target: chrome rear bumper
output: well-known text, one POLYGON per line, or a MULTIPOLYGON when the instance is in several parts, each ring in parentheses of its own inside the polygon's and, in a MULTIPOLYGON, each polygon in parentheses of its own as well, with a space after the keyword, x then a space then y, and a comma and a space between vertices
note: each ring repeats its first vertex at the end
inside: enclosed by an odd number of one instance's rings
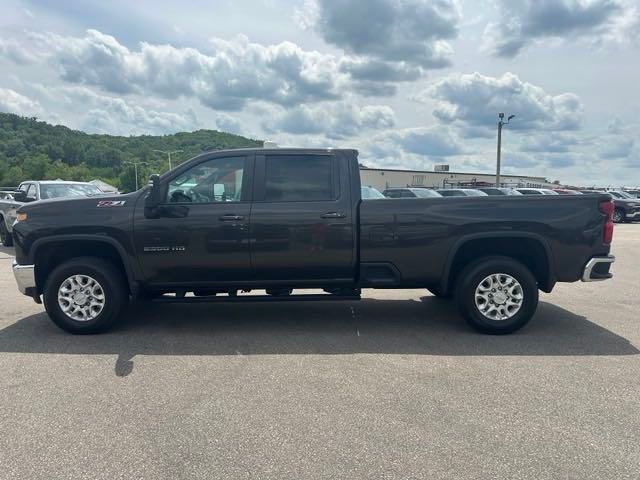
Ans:
POLYGON ((13 271, 14 275, 19 291, 25 295, 31 296, 30 292, 34 291, 36 286, 35 279, 35 265, 23 265, 17 264, 15 260, 13 262, 13 271))
POLYGON ((591 258, 587 263, 583 271, 582 280, 584 282, 588 282, 601 281, 609 279, 613 276, 609 271, 610 265, 615 262, 615 257, 611 255, 591 258))

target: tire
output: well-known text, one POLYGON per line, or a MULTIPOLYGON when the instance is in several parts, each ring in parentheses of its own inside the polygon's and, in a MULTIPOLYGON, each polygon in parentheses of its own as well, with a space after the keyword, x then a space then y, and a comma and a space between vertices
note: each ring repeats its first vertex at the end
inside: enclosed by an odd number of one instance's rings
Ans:
POLYGON ((623 210, 619 208, 614 209, 613 218, 613 222, 616 223, 623 223, 625 219, 625 214, 623 210))
POLYGON ((443 294, 438 287, 428 287, 427 290, 434 296, 440 299, 451 299, 452 297, 453 296, 451 292, 447 293, 448 294, 443 294))
MULTIPOLYGON (((44 306, 51 320, 60 328, 70 333, 77 334, 91 334, 100 333, 110 329, 116 325, 120 319, 121 313, 128 300, 128 292, 126 279, 122 273, 111 263, 95 257, 79 257, 63 263, 55 268, 49 275, 44 288, 44 306), (86 285, 85 293, 93 286, 92 290, 88 297, 80 292, 80 301, 86 301, 81 306, 75 304, 74 296, 64 297, 69 299, 68 305, 77 312, 84 311, 83 316, 88 312, 96 317, 85 318, 81 320, 73 317, 65 313, 58 298, 58 294, 64 282, 69 287, 77 287, 83 282, 66 282, 75 276, 81 276, 75 278, 89 278, 95 281, 98 287, 90 283, 86 285), (102 307, 89 305, 89 301, 93 300, 94 293, 96 303, 100 303, 102 307)), ((72 293, 76 290, 66 290, 72 293)))
POLYGON ((11 233, 7 230, 4 218, 0 217, 0 242, 3 246, 8 247, 9 247, 13 246, 13 238, 11 233))
POLYGON ((511 333, 521 328, 528 323, 535 313, 538 303, 539 292, 536 280, 530 270, 520 262, 508 257, 491 256, 481 259, 467 266, 460 274, 456 286, 456 299, 457 305, 462 315, 471 326, 482 333, 498 335, 511 333), (507 276, 516 281, 519 287, 515 283, 511 283, 507 276), (486 313, 480 311, 485 304, 486 313), (476 300, 477 290, 480 298, 476 300), (495 285, 495 289, 487 288, 495 285), (486 281, 489 277, 494 280, 486 281))

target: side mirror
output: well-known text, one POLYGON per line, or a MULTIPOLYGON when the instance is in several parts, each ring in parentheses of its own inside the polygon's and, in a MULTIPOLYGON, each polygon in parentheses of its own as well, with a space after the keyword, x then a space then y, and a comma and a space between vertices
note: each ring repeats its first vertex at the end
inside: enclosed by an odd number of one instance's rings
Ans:
POLYGON ((157 207, 162 202, 161 196, 162 194, 162 189, 160 183, 160 176, 157 174, 152 174, 149 179, 149 184, 151 187, 149 194, 147 198, 147 206, 157 207))
POLYGON ((152 174, 149 179, 149 184, 151 187, 147 196, 145 200, 145 216, 148 218, 158 218, 158 208, 162 201, 162 189, 160 181, 160 176, 157 174, 152 174))
POLYGON ((27 199, 26 192, 22 191, 23 190, 18 190, 12 194, 14 201, 24 203, 28 200, 27 199))

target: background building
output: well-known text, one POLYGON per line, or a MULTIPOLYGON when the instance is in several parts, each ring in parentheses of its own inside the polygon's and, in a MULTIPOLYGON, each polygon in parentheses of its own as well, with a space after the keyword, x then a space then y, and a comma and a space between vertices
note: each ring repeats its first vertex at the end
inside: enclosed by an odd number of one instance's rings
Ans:
MULTIPOLYGON (((426 171, 371 168, 361 167, 361 174, 362 185, 370 186, 382 191, 387 188, 400 187, 455 188, 494 185, 496 180, 495 174, 473 173, 442 171, 426 171)), ((549 182, 546 178, 522 175, 501 175, 502 186, 519 187, 546 188, 559 186, 549 182)))

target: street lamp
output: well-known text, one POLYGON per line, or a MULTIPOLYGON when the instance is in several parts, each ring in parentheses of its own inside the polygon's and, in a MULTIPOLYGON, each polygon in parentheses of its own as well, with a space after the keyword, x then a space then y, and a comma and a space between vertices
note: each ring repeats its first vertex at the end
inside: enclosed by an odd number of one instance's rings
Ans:
POLYGON ((503 126, 509 124, 510 120, 516 116, 514 115, 509 115, 505 123, 504 118, 505 114, 501 112, 498 114, 499 118, 498 127, 497 152, 497 159, 496 182, 496 186, 500 188, 501 182, 501 142, 502 130, 503 126))
POLYGON ((135 186, 136 192, 138 189, 138 165, 141 164, 147 164, 147 162, 137 162, 133 161, 131 162, 125 162, 123 163, 135 165, 134 166, 135 174, 135 186))
POLYGON ((184 151, 182 150, 168 151, 156 150, 152 150, 155 152, 166 154, 168 155, 169 169, 170 170, 172 169, 171 156, 173 154, 177 153, 181 153, 184 151))

